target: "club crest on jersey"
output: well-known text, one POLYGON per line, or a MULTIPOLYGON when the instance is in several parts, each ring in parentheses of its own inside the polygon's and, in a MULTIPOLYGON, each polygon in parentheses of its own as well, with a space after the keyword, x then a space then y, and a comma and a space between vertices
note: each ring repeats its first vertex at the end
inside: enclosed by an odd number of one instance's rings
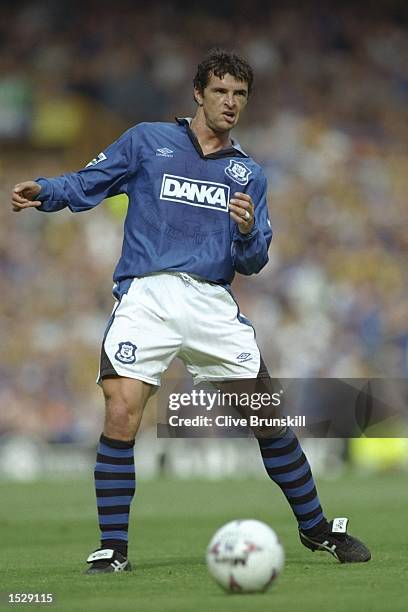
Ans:
POLYGON ((248 184, 249 176, 252 172, 243 162, 236 161, 230 160, 229 166, 225 170, 226 175, 233 179, 236 182, 242 185, 248 184))
POLYGON ((174 175, 164 174, 161 185, 160 198, 162 200, 187 204, 193 206, 208 208, 224 212, 228 212, 228 204, 230 196, 230 188, 225 184, 188 178, 174 175))
POLYGON ((98 163, 107 159, 106 155, 102 152, 98 154, 98 156, 91 160, 86 166, 87 167, 94 166, 98 164, 98 163))
POLYGON ((126 364, 133 364, 136 360, 136 352, 137 346, 129 341, 124 342, 120 342, 119 347, 115 355, 115 359, 120 362, 126 364))

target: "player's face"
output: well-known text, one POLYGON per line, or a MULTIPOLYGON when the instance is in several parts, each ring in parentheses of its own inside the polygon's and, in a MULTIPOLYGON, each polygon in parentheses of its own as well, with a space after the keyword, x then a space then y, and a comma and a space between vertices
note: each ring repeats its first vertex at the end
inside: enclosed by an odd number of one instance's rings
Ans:
POLYGON ((248 99, 248 86, 245 82, 236 80, 233 76, 227 73, 221 78, 211 74, 208 84, 201 94, 197 89, 195 91, 196 99, 201 106, 208 126, 216 132, 225 132, 231 130, 238 122, 241 112, 246 106, 248 99))

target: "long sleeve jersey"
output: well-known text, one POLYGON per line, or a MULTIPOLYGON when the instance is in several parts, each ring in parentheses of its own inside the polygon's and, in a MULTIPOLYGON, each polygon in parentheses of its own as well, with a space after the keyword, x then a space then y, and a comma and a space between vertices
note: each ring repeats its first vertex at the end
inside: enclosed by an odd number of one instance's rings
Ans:
POLYGON ((178 119, 176 123, 141 123, 131 128, 80 171, 53 178, 38 178, 41 189, 38 199, 43 202, 39 209, 48 213, 68 207, 73 212, 85 211, 95 207, 105 198, 123 193, 127 194, 129 201, 124 227, 124 237, 121 256, 114 272, 115 283, 161 271, 176 271, 185 272, 216 283, 230 285, 236 271, 246 275, 259 272, 268 261, 268 250, 272 235, 266 200, 267 182, 262 170, 234 141, 231 147, 205 156, 189 124, 189 119, 178 119), (249 193, 254 203, 255 221, 252 231, 245 235, 239 232, 237 224, 230 218, 228 204, 235 192, 249 193))

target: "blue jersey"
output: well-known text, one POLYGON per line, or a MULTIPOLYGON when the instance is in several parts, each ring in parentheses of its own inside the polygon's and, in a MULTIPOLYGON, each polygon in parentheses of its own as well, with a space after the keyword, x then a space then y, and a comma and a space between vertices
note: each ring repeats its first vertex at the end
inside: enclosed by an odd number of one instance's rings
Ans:
POLYGON ((141 123, 130 129, 80 171, 53 178, 38 178, 41 189, 38 199, 43 202, 39 209, 49 213, 68 207, 73 212, 81 212, 96 207, 104 198, 125 193, 129 197, 129 203, 124 228, 124 238, 121 256, 114 273, 114 280, 119 286, 129 279, 163 271, 176 271, 185 272, 216 283, 231 284, 235 271, 247 275, 259 272, 268 261, 268 249, 272 235, 268 214, 266 198, 267 183, 262 169, 235 143, 229 148, 205 156, 189 124, 189 119, 180 119, 175 123, 141 123), (237 190, 251 195, 255 208, 255 224, 250 234, 240 234, 236 223, 230 218, 228 208, 229 200, 237 190))

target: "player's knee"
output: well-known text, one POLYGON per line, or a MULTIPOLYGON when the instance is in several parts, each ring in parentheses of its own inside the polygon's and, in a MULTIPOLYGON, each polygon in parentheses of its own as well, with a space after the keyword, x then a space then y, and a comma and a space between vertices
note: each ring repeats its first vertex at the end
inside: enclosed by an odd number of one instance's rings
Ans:
POLYGON ((118 403, 107 403, 106 408, 106 420, 108 424, 114 425, 118 428, 122 429, 126 429, 128 428, 132 418, 132 414, 128 408, 124 404, 118 403))
POLYGON ((106 420, 108 424, 113 425, 118 429, 126 431, 130 428, 133 429, 134 422, 139 420, 139 412, 135 398, 122 389, 119 388, 114 391, 104 390, 105 400, 106 420))
POLYGON ((121 395, 116 395, 109 397, 105 397, 105 403, 106 413, 116 417, 116 419, 123 419, 128 418, 136 412, 136 407, 129 397, 121 395))

